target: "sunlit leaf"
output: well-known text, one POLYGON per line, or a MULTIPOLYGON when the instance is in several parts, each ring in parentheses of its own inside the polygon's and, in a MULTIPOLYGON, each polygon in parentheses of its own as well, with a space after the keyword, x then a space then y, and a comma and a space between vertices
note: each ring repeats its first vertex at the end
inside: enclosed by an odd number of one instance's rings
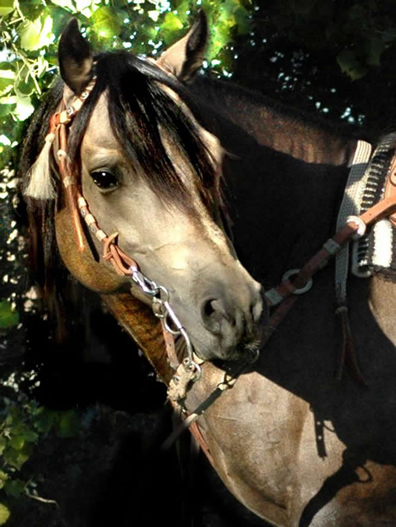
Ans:
POLYGON ((26 97, 19 94, 16 98, 16 107, 14 111, 15 115, 17 116, 20 121, 23 121, 30 117, 34 111, 34 107, 29 96, 26 97))
POLYGON ((14 4, 13 0, 0 0, 0 16, 5 16, 10 13, 14 10, 14 4))
POLYGON ((52 0, 52 3, 58 6, 63 8, 68 9, 73 12, 75 12, 75 7, 72 0, 52 0))
POLYGON ((0 526, 4 525, 8 520, 11 514, 9 510, 4 504, 0 503, 0 526))
POLYGON ((149 15, 147 16, 155 22, 157 22, 160 15, 160 12, 156 10, 149 10, 147 14, 149 15))
POLYGON ((21 47, 26 50, 32 50, 39 49, 39 45, 41 28, 41 23, 39 18, 31 22, 27 20, 22 24, 22 26, 19 30, 19 34, 21 41, 21 47))
POLYGON ((76 8, 77 6, 77 11, 82 12, 87 16, 88 16, 88 11, 92 12, 93 11, 94 11, 96 6, 98 6, 103 3, 103 0, 75 0, 76 8))
POLYGON ((92 25, 95 32, 98 37, 106 40, 118 35, 122 26, 122 21, 118 11, 110 8, 106 6, 103 6, 96 10, 92 17, 92 25))
POLYGON ((39 78, 47 72, 49 66, 49 62, 41 56, 36 60, 35 65, 35 72, 37 77, 39 78))
POLYGON ((32 51, 37 50, 51 43, 52 39, 52 23, 53 25, 52 17, 47 16, 43 19, 39 17, 33 21, 25 21, 19 31, 19 35, 21 40, 21 47, 27 51, 32 51))
POLYGON ((171 12, 165 14, 164 20, 161 25, 161 29, 167 31, 175 31, 179 30, 183 28, 183 24, 179 18, 175 13, 171 12))
POLYGON ((16 75, 15 73, 13 64, 7 63, 8 62, 3 62, 1 63, 0 64, 0 94, 4 93, 6 89, 13 85, 16 75))
POLYGON ((35 90, 35 85, 32 77, 27 67, 24 65, 18 73, 17 81, 14 87, 16 94, 20 96, 28 96, 32 94, 35 90))

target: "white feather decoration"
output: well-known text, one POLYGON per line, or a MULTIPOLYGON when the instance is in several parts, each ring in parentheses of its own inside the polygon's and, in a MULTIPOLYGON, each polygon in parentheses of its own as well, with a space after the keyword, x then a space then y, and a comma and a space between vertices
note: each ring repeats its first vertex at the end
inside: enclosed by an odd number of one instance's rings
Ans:
POLYGON ((50 132, 45 138, 45 143, 37 159, 28 172, 29 183, 24 191, 24 195, 28 196, 35 199, 54 199, 56 196, 56 191, 51 176, 50 161, 50 157, 52 145, 56 135, 50 132))

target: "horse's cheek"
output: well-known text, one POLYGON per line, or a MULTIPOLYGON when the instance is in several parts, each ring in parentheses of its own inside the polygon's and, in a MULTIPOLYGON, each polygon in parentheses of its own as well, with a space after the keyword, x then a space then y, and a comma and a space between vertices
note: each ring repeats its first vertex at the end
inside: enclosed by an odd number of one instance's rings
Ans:
POLYGON ((128 290, 130 286, 129 281, 118 275, 104 263, 98 263, 94 258, 86 239, 85 242, 85 248, 82 252, 77 249, 77 241, 74 233, 74 229, 70 213, 66 207, 56 214, 55 219, 57 244, 63 261, 70 273, 80 282, 86 287, 96 292, 103 294, 110 294, 124 290, 128 290))

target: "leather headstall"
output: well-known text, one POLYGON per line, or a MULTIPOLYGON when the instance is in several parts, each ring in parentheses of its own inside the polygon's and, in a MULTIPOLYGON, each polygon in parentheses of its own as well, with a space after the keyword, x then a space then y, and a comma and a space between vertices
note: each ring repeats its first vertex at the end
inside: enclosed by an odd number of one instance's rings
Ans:
POLYGON ((54 142, 55 156, 58 165, 62 183, 65 190, 66 201, 71 215, 80 251, 85 251, 84 235, 80 218, 83 218, 90 231, 102 245, 103 249, 102 259, 110 262, 118 275, 131 278, 133 283, 137 286, 139 291, 151 299, 153 313, 160 320, 168 361, 170 365, 175 372, 168 386, 168 395, 171 400, 178 402, 184 399, 189 386, 200 378, 201 372, 200 365, 203 361, 194 354, 189 337, 169 303, 169 294, 166 288, 147 278, 140 270, 138 263, 121 249, 117 243, 118 233, 107 235, 100 227, 89 209, 88 204, 79 189, 76 179, 71 171, 69 157, 67 152, 68 130, 75 116, 79 112, 95 86, 96 78, 94 77, 80 96, 75 96, 70 105, 62 101, 60 110, 54 114, 50 121, 50 134, 54 134, 55 138, 54 142), (175 336, 183 336, 186 346, 185 356, 182 361, 176 351, 175 336))

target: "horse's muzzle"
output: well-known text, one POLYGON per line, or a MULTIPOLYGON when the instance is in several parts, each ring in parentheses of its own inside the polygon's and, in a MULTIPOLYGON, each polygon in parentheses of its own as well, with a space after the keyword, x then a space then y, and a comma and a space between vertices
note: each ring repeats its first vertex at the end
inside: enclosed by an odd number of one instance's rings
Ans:
POLYGON ((260 348, 262 328, 265 324, 267 317, 267 311, 261 286, 254 282, 241 291, 231 290, 219 287, 214 290, 215 294, 205 296, 201 304, 201 318, 204 328, 214 337, 218 347, 210 353, 216 357, 204 357, 207 358, 218 358, 226 360, 232 360, 238 358, 247 349, 260 348))

